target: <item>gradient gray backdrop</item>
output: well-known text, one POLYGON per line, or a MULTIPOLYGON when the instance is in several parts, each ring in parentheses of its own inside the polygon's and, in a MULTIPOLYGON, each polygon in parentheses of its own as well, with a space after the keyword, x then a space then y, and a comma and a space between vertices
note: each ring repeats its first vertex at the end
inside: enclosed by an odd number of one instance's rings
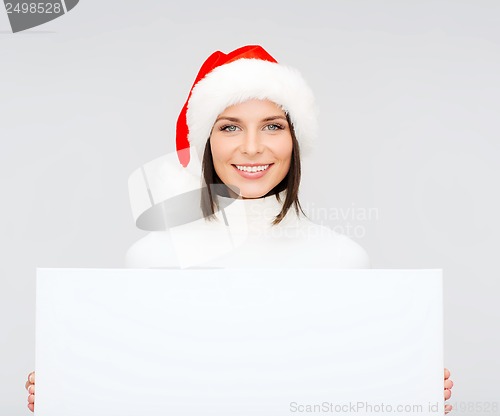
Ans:
MULTIPOLYGON (((6 12, 0 8, 0 178, 1 182, 0 277, 0 414, 12 416, 28 414, 24 384, 27 373, 34 368, 35 267, 122 267, 126 248, 146 233, 134 228, 128 200, 127 180, 130 173, 144 163, 174 150, 175 121, 202 61, 217 48, 226 52, 246 44, 260 43, 281 62, 299 68, 316 92, 321 115, 321 137, 314 155, 305 161, 301 198, 313 219, 348 233, 367 249, 376 268, 443 268, 445 276, 445 365, 450 368, 456 384, 452 403, 500 401, 499 266, 500 203, 498 189, 500 145, 498 123, 500 111, 500 1, 296 1, 208 2, 204 3, 116 0, 83 0, 70 13, 41 27, 16 34, 10 33, 6 12), (356 219, 346 212, 356 207, 356 219), (342 208, 346 218, 335 219, 342 208)), ((500 414, 476 411, 455 414, 500 414)))

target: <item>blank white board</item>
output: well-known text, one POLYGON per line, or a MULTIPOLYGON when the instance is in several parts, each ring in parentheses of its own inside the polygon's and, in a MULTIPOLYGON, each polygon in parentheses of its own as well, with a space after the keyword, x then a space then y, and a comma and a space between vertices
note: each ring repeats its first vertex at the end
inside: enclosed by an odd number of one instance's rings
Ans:
POLYGON ((442 270, 407 270, 253 269, 37 269, 36 361, 37 383, 36 412, 38 416, 235 415, 277 416, 299 414, 402 414, 443 415, 442 270))

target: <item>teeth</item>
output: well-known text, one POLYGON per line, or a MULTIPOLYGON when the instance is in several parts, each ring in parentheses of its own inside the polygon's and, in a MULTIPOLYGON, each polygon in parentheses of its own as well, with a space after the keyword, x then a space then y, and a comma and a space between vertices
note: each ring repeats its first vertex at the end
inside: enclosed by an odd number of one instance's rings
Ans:
POLYGON ((239 165, 235 165, 239 170, 247 172, 257 172, 265 170, 270 166, 268 163, 267 165, 255 166, 250 167, 246 166, 239 165))

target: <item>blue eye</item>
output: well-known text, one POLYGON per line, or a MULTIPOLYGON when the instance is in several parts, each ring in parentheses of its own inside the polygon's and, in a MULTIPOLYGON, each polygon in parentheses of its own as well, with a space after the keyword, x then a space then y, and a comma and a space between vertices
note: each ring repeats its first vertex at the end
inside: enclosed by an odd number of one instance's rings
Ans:
POLYGON ((220 128, 221 131, 234 132, 238 129, 237 128, 235 125, 225 125, 221 127, 220 128))
POLYGON ((282 130, 285 128, 284 126, 280 124, 275 123, 266 126, 268 129, 269 130, 273 131, 282 130))

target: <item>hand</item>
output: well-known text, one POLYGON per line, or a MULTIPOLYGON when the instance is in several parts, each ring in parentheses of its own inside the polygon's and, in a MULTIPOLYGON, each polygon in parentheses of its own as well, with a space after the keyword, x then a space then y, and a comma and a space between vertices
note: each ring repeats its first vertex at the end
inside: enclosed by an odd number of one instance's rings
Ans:
POLYGON ((25 387, 29 394, 28 399, 28 407, 33 413, 34 411, 35 391, 35 372, 33 371, 28 375, 28 379, 26 383, 25 387))
MULTIPOLYGON (((31 372, 28 376, 28 379, 25 386, 29 394, 28 399, 28 407, 32 412, 34 411, 35 391, 35 372, 31 372)), ((450 375, 450 371, 445 368, 444 371, 444 399, 447 400, 450 398, 452 393, 451 390, 453 386, 453 380, 449 379, 450 375)), ((452 405, 445 405, 445 414, 449 413, 452 409, 452 405)))
MULTIPOLYGON (((451 397, 452 391, 451 393, 451 389, 453 386, 453 381, 449 379, 450 375, 450 371, 446 368, 444 370, 444 399, 447 400, 451 397)), ((452 409, 452 405, 445 405, 445 414, 449 413, 452 409)))

